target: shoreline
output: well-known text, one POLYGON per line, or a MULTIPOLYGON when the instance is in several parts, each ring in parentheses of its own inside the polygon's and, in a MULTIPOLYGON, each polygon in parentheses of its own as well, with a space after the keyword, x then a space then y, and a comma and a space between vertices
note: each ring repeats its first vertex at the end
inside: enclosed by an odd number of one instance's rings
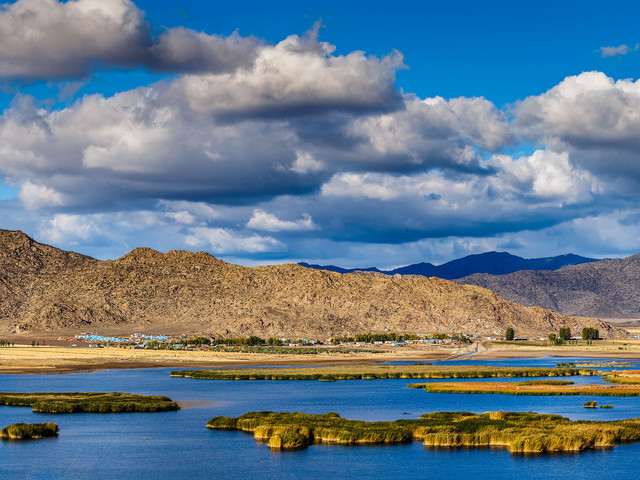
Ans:
POLYGON ((397 361, 416 362, 428 362, 466 359, 473 363, 489 360, 552 357, 569 357, 632 359, 640 360, 640 344, 632 344, 632 350, 618 350, 607 344, 582 348, 568 346, 546 347, 494 344, 489 345, 477 344, 463 348, 423 347, 404 347, 393 350, 382 350, 378 353, 364 352, 338 353, 324 353, 304 355, 201 351, 143 350, 116 348, 99 348, 46 346, 20 346, 0 348, 0 374, 58 374, 81 373, 113 369, 173 368, 271 367, 283 366, 317 366, 371 364, 397 361))
POLYGON ((354 364, 371 364, 395 361, 424 362, 450 360, 459 356, 455 351, 446 349, 408 350, 393 352, 382 351, 378 353, 325 353, 304 355, 195 351, 141 350, 114 348, 101 349, 78 347, 71 348, 46 346, 30 347, 17 346, 0 348, 0 374, 57 374, 80 373, 112 369, 179 368, 218 368, 227 367, 324 366, 354 364))

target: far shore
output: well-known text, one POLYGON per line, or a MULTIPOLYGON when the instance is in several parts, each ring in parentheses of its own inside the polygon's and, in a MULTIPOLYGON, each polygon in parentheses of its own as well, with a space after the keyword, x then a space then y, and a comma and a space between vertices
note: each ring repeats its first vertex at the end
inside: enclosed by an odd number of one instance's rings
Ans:
POLYGON ((640 359, 640 340, 608 340, 595 342, 592 346, 563 346, 545 347, 515 343, 485 342, 462 347, 408 346, 392 348, 380 348, 378 354, 363 350, 349 353, 324 353, 304 355, 224 352, 201 350, 149 350, 112 347, 100 348, 53 346, 17 346, 0 348, 0 374, 55 374, 84 372, 109 369, 158 368, 162 367, 195 368, 282 366, 317 366, 382 363, 399 361, 408 362, 426 362, 462 359, 481 364, 483 360, 502 359, 535 358, 548 356, 629 359, 640 359))

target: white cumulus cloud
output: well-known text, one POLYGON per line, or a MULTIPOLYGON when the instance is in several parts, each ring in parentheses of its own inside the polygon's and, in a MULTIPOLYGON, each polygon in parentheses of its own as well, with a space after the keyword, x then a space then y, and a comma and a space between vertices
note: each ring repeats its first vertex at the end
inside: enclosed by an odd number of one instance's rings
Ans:
POLYGON ((287 231, 303 231, 316 230, 318 227, 313 221, 310 215, 304 213, 301 219, 294 221, 281 220, 276 216, 260 209, 255 209, 252 214, 252 216, 248 222, 247 227, 257 230, 263 230, 272 232, 287 231))

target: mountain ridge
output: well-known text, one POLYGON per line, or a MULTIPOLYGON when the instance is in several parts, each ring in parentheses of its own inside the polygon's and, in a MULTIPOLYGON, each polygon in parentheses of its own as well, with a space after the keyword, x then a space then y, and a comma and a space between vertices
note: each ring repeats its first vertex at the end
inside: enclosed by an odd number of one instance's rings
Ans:
POLYGON ((521 271, 499 276, 484 274, 476 274, 455 280, 457 283, 478 285, 495 291, 505 298, 526 305, 536 305, 552 309, 568 315, 582 315, 606 318, 640 318, 640 254, 621 259, 600 261, 565 267, 554 271, 521 271))
POLYGON ((536 307, 526 307, 506 301, 493 292, 477 286, 460 285, 438 278, 341 274, 310 269, 291 264, 255 267, 245 267, 226 263, 205 252, 172 251, 165 253, 146 248, 137 248, 118 259, 102 261, 35 242, 24 234, 0 230, 0 265, 3 269, 0 294, 0 332, 52 332, 112 328, 221 336, 271 336, 325 338, 367 332, 395 331, 399 333, 462 333, 501 336, 509 325, 521 335, 543 335, 567 326, 577 332, 584 326, 597 327, 604 336, 620 336, 623 332, 594 319, 568 317, 536 307))
POLYGON ((552 257, 546 257, 527 259, 504 252, 491 251, 480 254, 473 254, 438 265, 422 262, 390 270, 381 270, 376 267, 346 269, 339 266, 310 264, 303 262, 298 264, 310 268, 332 271, 340 273, 351 273, 359 271, 368 272, 377 272, 389 275, 399 274, 404 275, 419 275, 429 277, 437 277, 452 280, 468 276, 475 273, 487 273, 495 275, 502 275, 522 270, 555 270, 567 266, 598 261, 595 259, 584 257, 570 253, 552 257))

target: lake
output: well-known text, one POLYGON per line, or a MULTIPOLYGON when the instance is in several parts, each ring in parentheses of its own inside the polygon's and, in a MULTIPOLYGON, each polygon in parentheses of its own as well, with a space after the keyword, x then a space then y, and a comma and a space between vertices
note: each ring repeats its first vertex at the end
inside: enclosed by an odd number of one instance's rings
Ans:
MULTIPOLYGON (((138 370, 116 370, 65 375, 0 375, 0 390, 9 392, 62 391, 121 391, 133 393, 166 395, 186 405, 181 411, 149 414, 84 414, 58 415, 33 413, 29 407, 0 407, 0 427, 18 422, 35 423, 50 421, 58 423, 60 430, 59 438, 25 442, 0 442, 0 479, 139 479, 246 478, 263 479, 334 478, 367 479, 371 478, 480 479, 541 479, 545 478, 582 479, 597 475, 600 480, 634 476, 640 452, 640 442, 577 454, 549 455, 513 455, 503 449, 429 449, 418 443, 388 446, 359 446, 313 445, 304 451, 272 452, 265 444, 254 441, 250 433, 206 430, 206 421, 216 415, 238 416, 249 411, 264 410, 322 413, 333 411, 346 418, 369 420, 391 420, 417 417, 424 412, 460 410, 479 412, 499 410, 555 413, 574 419, 613 420, 640 416, 640 397, 529 396, 434 394, 405 387, 417 380, 399 379, 326 382, 310 381, 220 381, 169 377, 170 368, 138 370), (584 409, 583 403, 592 398, 603 404, 614 404, 614 409, 584 409)), ((507 366, 553 366, 557 363, 583 359, 537 359, 482 361, 477 364, 507 366)), ((570 377, 575 383, 602 383, 601 377, 570 377)), ((440 364, 475 364, 468 360, 440 364)))

